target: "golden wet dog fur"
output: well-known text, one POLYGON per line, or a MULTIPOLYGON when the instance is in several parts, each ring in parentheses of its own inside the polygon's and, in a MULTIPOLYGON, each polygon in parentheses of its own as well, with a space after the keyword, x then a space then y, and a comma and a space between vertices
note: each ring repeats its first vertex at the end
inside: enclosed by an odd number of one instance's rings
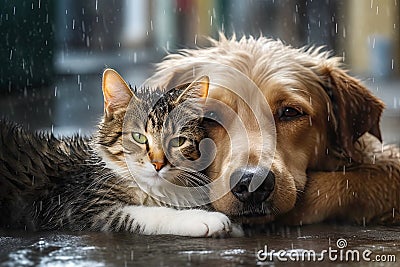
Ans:
POLYGON ((332 57, 318 48, 305 48, 297 49, 264 37, 254 38, 228 39, 220 33, 219 41, 211 39, 211 47, 200 49, 188 49, 176 54, 170 54, 158 65, 156 73, 145 82, 151 86, 159 86, 168 88, 172 85, 184 83, 202 75, 210 76, 210 97, 219 101, 236 113, 236 118, 226 114, 226 109, 211 104, 208 108, 211 115, 218 117, 219 123, 207 123, 208 130, 217 147, 216 156, 208 171, 210 178, 221 181, 211 188, 211 194, 217 195, 222 192, 228 192, 219 198, 214 199, 212 205, 217 210, 248 223, 263 223, 278 221, 287 224, 297 224, 314 223, 330 219, 361 223, 400 223, 400 172, 399 149, 394 146, 383 146, 379 124, 384 105, 358 80, 342 69, 341 58, 332 57), (243 173, 249 170, 271 176, 269 185, 265 185, 261 196, 257 196, 248 203, 241 198, 243 192, 232 192, 232 178, 238 170, 243 173), (265 141, 261 136, 264 129, 276 142, 275 154, 269 149, 260 149, 265 141), (268 114, 263 114, 262 103, 267 103, 272 113, 274 125, 267 119, 268 114), (249 104, 246 99, 255 99, 257 91, 262 93, 263 100, 249 104), (234 73, 239 73, 249 79, 251 83, 244 82, 234 73), (231 86, 241 89, 240 96, 230 90, 231 86), (243 142, 247 145, 246 149, 241 148, 243 142))

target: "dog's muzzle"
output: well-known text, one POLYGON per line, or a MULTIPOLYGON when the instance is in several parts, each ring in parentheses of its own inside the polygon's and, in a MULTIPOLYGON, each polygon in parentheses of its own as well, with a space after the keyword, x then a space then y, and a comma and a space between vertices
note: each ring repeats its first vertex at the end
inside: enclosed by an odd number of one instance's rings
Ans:
POLYGON ((267 200, 273 191, 275 186, 275 176, 273 172, 266 168, 260 167, 244 167, 240 168, 233 172, 230 178, 230 186, 232 194, 240 201, 245 204, 249 204, 257 206, 261 204, 263 201, 267 200))

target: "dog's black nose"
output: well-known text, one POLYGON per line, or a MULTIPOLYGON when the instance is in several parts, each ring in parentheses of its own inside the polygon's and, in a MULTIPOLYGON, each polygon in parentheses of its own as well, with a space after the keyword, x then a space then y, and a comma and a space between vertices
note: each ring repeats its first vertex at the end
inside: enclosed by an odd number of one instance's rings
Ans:
POLYGON ((231 191, 236 198, 242 202, 251 202, 256 204, 262 202, 267 199, 274 190, 275 182, 275 175, 269 169, 257 167, 250 167, 245 168, 239 168, 231 175, 230 180, 231 191))

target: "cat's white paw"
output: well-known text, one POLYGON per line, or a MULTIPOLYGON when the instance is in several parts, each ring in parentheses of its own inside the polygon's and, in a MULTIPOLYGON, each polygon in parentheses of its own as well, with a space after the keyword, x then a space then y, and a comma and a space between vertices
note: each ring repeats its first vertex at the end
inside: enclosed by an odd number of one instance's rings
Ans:
POLYGON ((167 234, 184 236, 199 237, 225 237, 230 236, 232 229, 230 220, 227 216, 219 212, 212 212, 198 209, 178 210, 167 207, 158 207, 136 206, 131 205, 122 207, 117 206, 99 215, 96 219, 96 224, 104 231, 124 230, 132 232, 138 232, 147 235, 163 235, 167 234), (114 221, 118 221, 118 223, 113 226, 114 221))
POLYGON ((177 232, 171 234, 175 234, 195 237, 228 236, 231 230, 231 222, 227 216, 219 212, 211 212, 203 210, 181 210, 179 216, 176 217, 177 224, 175 224, 177 232))

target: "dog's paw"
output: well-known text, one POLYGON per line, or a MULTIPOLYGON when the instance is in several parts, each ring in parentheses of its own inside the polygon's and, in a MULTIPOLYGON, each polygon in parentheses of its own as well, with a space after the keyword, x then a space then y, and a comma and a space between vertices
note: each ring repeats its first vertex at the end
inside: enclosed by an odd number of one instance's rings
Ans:
POLYGON ((210 212, 203 210, 185 210, 181 212, 180 217, 175 219, 180 223, 176 225, 179 229, 176 229, 180 232, 177 234, 182 235, 196 237, 227 237, 231 231, 231 223, 228 217, 222 213, 216 212, 210 212))

